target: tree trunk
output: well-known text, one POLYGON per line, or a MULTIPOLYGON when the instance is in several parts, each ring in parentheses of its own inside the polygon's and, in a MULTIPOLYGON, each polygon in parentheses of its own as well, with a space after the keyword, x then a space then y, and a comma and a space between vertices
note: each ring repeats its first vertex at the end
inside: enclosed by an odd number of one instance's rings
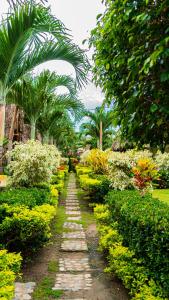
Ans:
MULTIPOLYGON (((12 149, 13 141, 14 131, 14 127, 15 123, 18 110, 18 108, 16 105, 14 108, 13 115, 11 123, 11 125, 9 133, 8 149, 8 151, 11 151, 12 149)), ((10 163, 11 159, 12 158, 8 157, 8 164, 10 163)))
POLYGON ((102 150, 103 146, 102 147, 103 141, 102 143, 103 137, 103 125, 101 120, 100 122, 100 150, 102 150))
POLYGON ((49 132, 46 132, 43 137, 43 143, 45 144, 49 144, 49 132))
POLYGON ((3 145, 5 134, 5 108, 6 108, 5 104, 0 104, 0 174, 4 173, 3 172, 3 145))
POLYGON ((35 140, 36 136, 36 122, 33 118, 31 121, 31 140, 35 140))

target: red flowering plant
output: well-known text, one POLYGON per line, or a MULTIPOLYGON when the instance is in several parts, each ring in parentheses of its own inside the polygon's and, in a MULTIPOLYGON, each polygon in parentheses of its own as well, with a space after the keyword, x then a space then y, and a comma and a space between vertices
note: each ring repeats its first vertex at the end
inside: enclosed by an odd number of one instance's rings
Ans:
POLYGON ((142 158, 137 161, 136 166, 132 168, 133 175, 134 175, 133 179, 134 185, 138 190, 142 191, 142 195, 143 194, 150 189, 153 188, 153 181, 159 179, 159 175, 157 167, 153 160, 149 158, 142 158))

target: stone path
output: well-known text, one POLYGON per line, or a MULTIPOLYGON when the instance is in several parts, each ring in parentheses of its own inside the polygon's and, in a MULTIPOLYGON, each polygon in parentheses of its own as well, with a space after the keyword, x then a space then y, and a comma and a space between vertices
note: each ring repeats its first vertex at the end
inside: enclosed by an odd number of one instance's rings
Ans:
POLYGON ((81 220, 81 215, 79 203, 77 195, 76 185, 75 178, 74 174, 71 174, 69 180, 68 186, 68 190, 66 202, 66 213, 67 219, 63 227, 63 231, 59 263, 59 271, 56 276, 56 281, 53 290, 62 290, 64 293, 62 299, 69 300, 86 300, 85 296, 85 292, 91 288, 92 284, 92 279, 90 271, 89 261, 88 254, 88 248, 85 233, 82 224, 77 223, 81 220))

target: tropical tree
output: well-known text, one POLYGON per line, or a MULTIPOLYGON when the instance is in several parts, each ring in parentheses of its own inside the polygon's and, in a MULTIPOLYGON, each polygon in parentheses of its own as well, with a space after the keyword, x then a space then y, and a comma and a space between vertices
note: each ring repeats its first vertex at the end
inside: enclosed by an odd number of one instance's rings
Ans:
POLYGON ((63 86, 68 89, 71 96, 74 97, 76 93, 75 80, 69 76, 63 75, 58 75, 54 72, 50 72, 49 70, 45 70, 39 75, 33 76, 29 74, 19 81, 14 85, 11 91, 8 95, 8 102, 14 103, 18 106, 24 111, 26 119, 28 120, 31 126, 31 139, 35 139, 36 135, 36 124, 41 114, 43 114, 43 111, 54 96, 55 90, 58 87, 63 86))
POLYGON ((49 101, 44 108, 38 120, 37 125, 38 128, 42 136, 45 143, 49 143, 49 137, 54 135, 53 134, 53 128, 62 124, 63 124, 65 118, 70 118, 70 117, 74 118, 75 121, 79 119, 82 115, 84 110, 84 107, 81 101, 74 96, 66 94, 64 95, 57 95, 53 96, 52 100, 49 101))
POLYGON ((110 147, 112 142, 112 136, 115 131, 114 132, 113 125, 113 113, 110 111, 105 111, 104 108, 97 107, 94 112, 92 112, 88 111, 86 115, 89 119, 83 123, 82 124, 80 128, 80 132, 82 133, 82 137, 86 137, 86 143, 90 143, 93 148, 101 148, 99 149, 110 147))
POLYGON ((160 147, 163 151, 169 142, 169 107, 168 103, 169 87, 169 48, 168 1, 140 0, 132 1, 134 0, 104 0, 106 9, 103 15, 99 15, 96 28, 92 32, 91 39, 91 43, 94 48, 94 53, 93 58, 95 62, 94 71, 94 77, 97 84, 101 86, 110 102, 114 102, 114 107, 116 111, 117 124, 121 126, 122 137, 130 142, 136 142, 140 147, 149 144, 153 147, 160 147))
POLYGON ((63 60, 69 62, 74 68, 76 73, 77 83, 80 87, 86 80, 86 74, 88 67, 88 63, 84 52, 72 43, 63 24, 51 14, 49 9, 40 4, 36 5, 33 2, 31 3, 15 6, 15 9, 8 14, 7 19, 3 20, 0 26, 0 156, 2 156, 3 145, 5 124, 5 107, 7 94, 16 82, 25 74, 41 63, 51 60, 63 60))

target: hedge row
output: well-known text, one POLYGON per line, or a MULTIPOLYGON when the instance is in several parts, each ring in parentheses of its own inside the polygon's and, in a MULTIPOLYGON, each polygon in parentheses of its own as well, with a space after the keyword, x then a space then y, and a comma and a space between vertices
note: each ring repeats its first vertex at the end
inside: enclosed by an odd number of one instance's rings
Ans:
POLYGON ((108 259, 109 265, 106 269, 107 272, 115 273, 122 281, 125 287, 129 290, 133 300, 166 300, 163 289, 153 280, 150 273, 148 268, 144 264, 143 260, 137 257, 135 251, 124 245, 124 240, 123 236, 119 233, 118 228, 118 223, 111 220, 111 212, 107 205, 97 205, 95 208, 95 216, 97 220, 98 224, 98 229, 100 237, 99 243, 100 247, 100 250, 106 254, 108 259))
POLYGON ((148 269, 153 279, 161 284, 168 297, 169 297, 169 231, 169 212, 168 205, 157 199, 152 198, 149 194, 143 197, 136 191, 110 191, 106 198, 106 202, 111 216, 111 222, 117 222, 119 232, 122 236, 124 245, 134 251, 137 257, 142 259, 143 263, 148 269))

